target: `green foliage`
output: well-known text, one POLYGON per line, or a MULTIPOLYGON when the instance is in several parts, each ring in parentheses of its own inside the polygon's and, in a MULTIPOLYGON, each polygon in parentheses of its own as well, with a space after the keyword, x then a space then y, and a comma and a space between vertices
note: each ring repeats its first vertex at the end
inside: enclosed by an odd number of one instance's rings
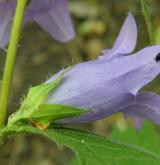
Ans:
POLYGON ((154 161, 160 162, 160 157, 144 149, 135 146, 117 142, 104 137, 93 134, 88 133, 76 130, 65 128, 55 126, 55 127, 47 129, 48 130, 41 130, 34 127, 28 126, 22 125, 24 126, 14 126, 3 129, 0 133, 0 137, 4 137, 19 133, 28 133, 39 134, 44 136, 54 141, 58 144, 60 145, 64 145, 70 148, 75 152, 78 159, 79 164, 84 165, 92 165, 96 164, 101 165, 111 164, 112 159, 113 160, 118 162, 121 160, 128 159, 132 160, 139 159, 155 160, 154 161))
POLYGON ((9 126, 11 126, 16 123, 21 123, 19 124, 27 123, 31 123, 37 127, 43 129, 47 129, 51 123, 53 123, 55 120, 64 118, 69 117, 79 116, 87 112, 87 110, 80 108, 75 107, 66 105, 54 104, 45 104, 44 102, 48 95, 50 91, 55 89, 60 83, 66 71, 63 71, 55 80, 50 83, 45 83, 41 85, 31 88, 27 96, 22 103, 22 104, 19 110, 9 118, 8 125, 9 126))
POLYGON ((70 117, 79 116, 85 113, 86 111, 87 113, 87 110, 80 108, 78 108, 71 106, 56 104, 43 104, 41 105, 40 105, 38 110, 33 112, 31 116, 31 120, 36 123, 38 122, 39 123, 42 125, 47 126, 54 121, 58 119, 67 118, 65 117, 70 117))
MULTIPOLYGON (((124 132, 122 132, 116 128, 113 129, 112 134, 113 139, 116 139, 126 143, 131 144, 137 145, 149 150, 154 153, 158 155, 160 155, 160 136, 157 132, 154 125, 148 122, 145 122, 143 126, 140 131, 135 130, 135 128, 131 126, 124 132)), ((143 164, 148 165, 156 165, 156 162, 145 160, 133 160, 135 161, 129 160, 122 160, 117 163, 118 164, 114 163, 116 165, 139 165, 143 164)))
POLYGON ((29 91, 27 96, 22 103, 22 104, 19 110, 9 118, 8 125, 13 124, 15 123, 23 120, 24 121, 29 119, 34 111, 38 110, 40 105, 42 104, 48 95, 50 91, 54 89, 58 86, 62 79, 66 71, 63 71, 55 80, 49 83, 45 83, 31 88, 29 91))
POLYGON ((155 39, 156 44, 160 44, 160 25, 158 25, 156 30, 155 33, 154 37, 155 39))
POLYGON ((146 0, 141 0, 141 3, 142 13, 144 16, 146 23, 148 31, 149 39, 150 39, 150 43, 152 44, 156 43, 154 42, 153 29, 150 15, 147 9, 146 0))

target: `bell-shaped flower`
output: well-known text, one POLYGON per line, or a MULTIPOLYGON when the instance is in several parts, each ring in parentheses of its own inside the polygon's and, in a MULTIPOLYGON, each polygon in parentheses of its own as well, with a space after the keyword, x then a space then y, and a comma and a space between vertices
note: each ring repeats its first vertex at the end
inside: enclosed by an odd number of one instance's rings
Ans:
MULTIPOLYGON (((129 13, 114 44, 113 48, 103 51, 103 55, 99 59, 75 65, 73 68, 66 73, 60 85, 52 92, 50 94, 46 101, 48 103, 69 105, 86 109, 89 111, 87 113, 78 117, 67 118, 62 120, 58 120, 57 122, 62 123, 86 123, 112 115, 118 112, 122 112, 125 116, 129 116, 134 117, 137 119, 143 119, 145 118, 151 120, 156 123, 160 124, 160 97, 158 94, 150 92, 139 92, 140 89, 148 83, 152 81, 160 72, 160 45, 156 45, 147 47, 135 53, 131 54, 135 47, 137 39, 137 27, 133 16, 129 13)), ((58 73, 50 78, 47 82, 53 81, 60 73, 58 73)))
MULTIPOLYGON (((25 14, 24 21, 24 25, 29 21, 34 21, 36 22, 55 39, 62 42, 66 42, 74 37, 74 32, 72 23, 69 11, 67 5, 67 0, 31 0, 31 1, 27 7, 25 14)), ((4 0, 0 0, 0 48, 4 47, 8 44, 10 36, 11 28, 12 23, 16 5, 16 0, 9 0, 11 1, 4 0)))

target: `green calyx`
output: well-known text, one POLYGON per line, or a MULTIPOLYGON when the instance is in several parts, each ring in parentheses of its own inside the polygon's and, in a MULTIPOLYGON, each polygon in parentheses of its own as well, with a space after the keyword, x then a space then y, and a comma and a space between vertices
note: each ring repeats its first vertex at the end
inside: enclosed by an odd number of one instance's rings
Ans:
POLYGON ((77 108, 72 106, 57 104, 44 104, 40 105, 38 110, 33 112, 33 113, 30 118, 31 122, 34 123, 35 126, 41 129, 47 129, 50 124, 59 119, 74 117, 76 117, 82 115, 87 112, 87 110, 79 108, 77 108))
POLYGON ((66 105, 56 104, 45 104, 44 102, 47 97, 48 97, 49 93, 59 86, 64 76, 64 75, 67 71, 65 70, 53 81, 49 83, 44 83, 40 85, 30 88, 30 89, 26 97, 22 103, 20 109, 15 113, 10 116, 8 122, 8 126, 15 124, 27 122, 27 123, 31 123, 35 126, 39 128, 46 129, 52 123, 56 120, 68 117, 74 117, 79 116, 88 111, 80 108, 79 108, 66 105))

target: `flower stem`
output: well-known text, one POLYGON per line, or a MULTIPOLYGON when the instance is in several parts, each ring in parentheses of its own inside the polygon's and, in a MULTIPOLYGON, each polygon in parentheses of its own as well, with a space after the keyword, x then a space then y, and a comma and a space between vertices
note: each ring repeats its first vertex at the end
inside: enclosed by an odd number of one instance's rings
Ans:
POLYGON ((152 25, 151 18, 147 10, 146 3, 146 1, 145 0, 141 0, 141 3, 142 13, 144 16, 146 23, 148 31, 148 33, 151 45, 152 44, 154 44, 153 29, 152 25))
POLYGON ((17 5, 14 18, 11 32, 11 36, 9 45, 6 58, 5 66, 3 76, 1 91, 0 98, 0 127, 4 126, 7 113, 7 110, 9 99, 10 90, 12 78, 15 61, 16 56, 17 52, 21 29, 22 27, 24 14, 26 5, 28 0, 17 0, 17 5))

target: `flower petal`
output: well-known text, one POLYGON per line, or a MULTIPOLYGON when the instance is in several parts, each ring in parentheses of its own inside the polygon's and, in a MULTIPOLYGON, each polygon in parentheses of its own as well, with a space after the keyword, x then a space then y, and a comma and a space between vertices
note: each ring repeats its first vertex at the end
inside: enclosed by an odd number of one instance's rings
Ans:
POLYGON ((35 15, 33 19, 45 30, 53 37, 59 41, 64 42, 65 42, 73 38, 74 36, 74 32, 72 23, 69 11, 68 10, 67 4, 67 0, 55 0, 52 5, 52 9, 48 10, 48 12, 46 12, 40 13, 35 15))
MULTIPOLYGON (((50 95, 46 102, 51 103, 57 103, 75 106, 78 107, 88 109, 91 111, 82 117, 65 121, 65 123, 77 123, 88 122, 99 119, 103 117, 111 115, 116 112, 120 110, 123 106, 132 102, 133 98, 132 94, 127 94, 128 88, 128 81, 123 81, 128 77, 120 76, 114 77, 112 73, 107 75, 107 71, 110 73, 109 69, 112 65, 106 63, 99 60, 84 63, 77 65, 65 75, 63 80, 59 87, 54 90, 50 95)), ((48 82, 54 80, 55 76, 48 81, 48 82)), ((117 61, 114 66, 118 65, 118 61, 117 61)))
MULTIPOLYGON (((69 105, 87 109, 89 109, 89 113, 85 114, 85 115, 78 118, 65 120, 65 123, 70 122, 75 123, 88 122, 109 116, 117 112, 126 105, 134 104, 134 98, 138 90, 151 81, 159 74, 160 70, 159 64, 155 60, 156 55, 160 52, 160 46, 153 46, 144 49, 135 54, 130 56, 126 56, 119 58, 115 58, 109 61, 103 60, 98 60, 82 63, 77 65, 65 74, 64 78, 62 82, 58 88, 51 92, 50 97, 46 101, 49 103, 57 103, 69 105)), ((53 81, 56 77, 54 76, 47 82, 53 81)))
POLYGON ((11 29, 12 19, 15 7, 15 3, 13 2, 5 3, 7 2, 0 2, 0 48, 4 48, 8 43, 10 37, 10 33, 11 29))
POLYGON ((144 120, 144 118, 139 117, 135 117, 133 118, 135 125, 136 129, 139 130, 140 130, 143 124, 144 120))
POLYGON ((140 93, 135 96, 135 103, 128 106, 121 110, 124 114, 128 116, 135 117, 145 118, 151 120, 156 123, 159 124, 160 124, 160 95, 156 94, 157 93, 147 92, 143 92, 145 93, 140 93))
POLYGON ((33 17, 38 14, 42 14, 41 13, 49 11, 51 8, 52 10, 53 4, 53 2, 54 4, 56 0, 32 0, 29 4, 27 8, 26 15, 28 17, 33 17))
POLYGON ((107 49, 103 51, 104 56, 100 56, 101 59, 106 58, 106 59, 114 57, 121 55, 125 55, 132 52, 134 49, 136 45, 137 39, 137 28, 135 20, 131 13, 129 13, 124 23, 116 40, 112 49, 107 49))

